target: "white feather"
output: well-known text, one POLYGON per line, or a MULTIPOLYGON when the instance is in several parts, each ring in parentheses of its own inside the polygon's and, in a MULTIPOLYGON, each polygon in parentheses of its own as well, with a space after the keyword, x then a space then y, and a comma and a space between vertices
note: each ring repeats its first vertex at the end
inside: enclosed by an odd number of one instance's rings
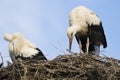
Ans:
POLYGON ((94 12, 91 10, 83 6, 79 6, 75 8, 70 12, 69 17, 71 27, 72 25, 76 25, 80 26, 81 24, 82 27, 86 27, 86 21, 90 26, 92 24, 97 25, 95 24, 100 24, 100 20, 97 15, 96 17, 96 13, 95 15, 94 12))
POLYGON ((27 40, 18 32, 17 33, 9 34, 10 33, 5 34, 4 39, 5 37, 5 41, 6 39, 9 43, 9 50, 11 58, 13 58, 12 56, 14 55, 15 56, 13 57, 18 56, 28 57, 33 58, 31 57, 35 55, 40 51, 36 50, 36 48, 35 44, 34 44, 31 42, 27 40))
POLYGON ((36 55, 38 52, 39 51, 33 48, 28 46, 24 46, 21 51, 21 53, 24 53, 22 54, 24 57, 28 57, 32 58, 32 56, 36 55))

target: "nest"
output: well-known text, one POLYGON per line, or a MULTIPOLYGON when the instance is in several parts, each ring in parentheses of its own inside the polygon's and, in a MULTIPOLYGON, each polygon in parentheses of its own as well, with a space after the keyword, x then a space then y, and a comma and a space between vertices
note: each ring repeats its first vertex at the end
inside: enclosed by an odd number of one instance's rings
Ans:
POLYGON ((120 62, 119 60, 107 57, 104 56, 104 57, 92 55, 78 54, 71 54, 67 55, 61 55, 52 60, 48 61, 27 61, 25 62, 21 61, 17 61, 17 62, 13 64, 9 64, 8 66, 0 68, 0 80, 120 80, 120 62))

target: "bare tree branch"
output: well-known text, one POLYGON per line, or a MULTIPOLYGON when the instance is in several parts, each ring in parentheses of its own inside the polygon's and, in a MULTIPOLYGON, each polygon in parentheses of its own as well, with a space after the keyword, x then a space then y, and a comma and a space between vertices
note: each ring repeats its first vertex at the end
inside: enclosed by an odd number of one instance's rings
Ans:
POLYGON ((2 62, 0 65, 0 69, 2 67, 4 62, 3 63, 3 58, 1 53, 0 51, 0 55, 2 62))

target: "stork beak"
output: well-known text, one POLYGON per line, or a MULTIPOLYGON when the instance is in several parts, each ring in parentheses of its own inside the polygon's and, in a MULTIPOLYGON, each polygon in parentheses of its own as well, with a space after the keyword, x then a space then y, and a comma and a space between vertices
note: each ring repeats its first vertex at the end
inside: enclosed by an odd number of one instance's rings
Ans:
POLYGON ((72 42, 73 38, 69 38, 69 49, 71 52, 72 42))

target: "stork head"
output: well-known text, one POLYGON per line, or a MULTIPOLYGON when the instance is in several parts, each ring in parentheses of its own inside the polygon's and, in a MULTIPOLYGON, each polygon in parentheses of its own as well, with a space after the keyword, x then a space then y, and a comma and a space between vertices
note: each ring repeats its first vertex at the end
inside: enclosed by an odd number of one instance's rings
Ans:
POLYGON ((9 51, 12 52, 14 51, 16 54, 20 54, 21 52, 20 53, 22 46, 23 48, 24 43, 24 39, 22 35, 20 34, 22 33, 17 32, 12 34, 7 33, 4 35, 4 39, 10 43, 13 43, 9 45, 9 51), (13 47, 14 45, 14 49, 11 49, 11 47, 13 47))
POLYGON ((10 42, 17 38, 19 39, 19 37, 23 36, 18 32, 16 33, 11 34, 7 33, 5 34, 4 37, 5 40, 10 42))
POLYGON ((69 27, 67 30, 67 35, 69 39, 69 50, 71 50, 71 48, 74 35, 75 37, 76 31, 76 27, 72 26, 73 27, 69 27))
POLYGON ((4 35, 4 39, 7 41, 11 42, 13 40, 13 36, 11 34, 7 33, 4 35))

